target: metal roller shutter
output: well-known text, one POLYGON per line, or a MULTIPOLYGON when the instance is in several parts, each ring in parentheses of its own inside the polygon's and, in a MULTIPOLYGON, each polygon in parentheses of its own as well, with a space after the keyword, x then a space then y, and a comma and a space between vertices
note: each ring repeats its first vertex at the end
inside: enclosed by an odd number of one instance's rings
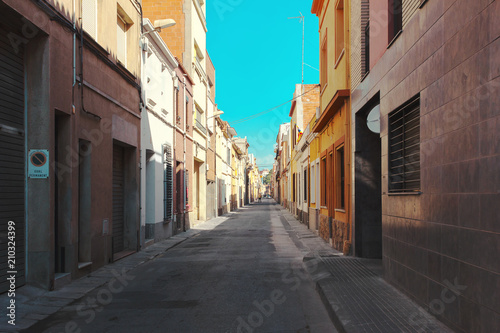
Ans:
POLYGON ((172 148, 170 144, 165 144, 163 148, 164 148, 164 205, 164 221, 172 220, 173 204, 173 161, 172 159, 173 155, 172 148))
POLYGON ((113 236, 113 254, 120 252, 124 250, 124 148, 116 145, 113 148, 113 218, 112 222, 113 236))
POLYGON ((16 278, 16 286, 22 286, 25 282, 25 156, 24 107, 24 50, 20 49, 16 53, 8 38, 9 31, 4 27, 0 25, 0 294, 10 289, 7 281, 8 271, 17 271, 16 278), (15 241, 15 261, 9 261, 8 247, 14 245, 10 241, 15 241), (15 238, 8 238, 9 221, 13 221, 15 229, 15 238), (9 265, 15 263, 15 267, 9 265))

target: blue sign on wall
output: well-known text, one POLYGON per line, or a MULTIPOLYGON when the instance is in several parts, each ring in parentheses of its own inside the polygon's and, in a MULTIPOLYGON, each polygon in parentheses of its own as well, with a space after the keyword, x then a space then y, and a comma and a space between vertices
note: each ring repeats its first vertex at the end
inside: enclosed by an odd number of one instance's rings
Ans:
POLYGON ((49 150, 30 150, 28 156, 28 178, 48 178, 49 174, 49 150))

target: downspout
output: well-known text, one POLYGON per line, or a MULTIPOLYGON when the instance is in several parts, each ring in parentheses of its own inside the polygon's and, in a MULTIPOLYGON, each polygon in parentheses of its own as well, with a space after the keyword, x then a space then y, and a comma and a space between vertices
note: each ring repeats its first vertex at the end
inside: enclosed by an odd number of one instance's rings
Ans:
MULTIPOLYGON (((186 80, 185 75, 184 73, 183 82, 183 97, 184 99, 182 100, 183 106, 183 120, 184 124, 183 125, 184 129, 183 146, 183 166, 184 170, 183 191, 183 204, 184 220, 185 222, 186 207, 186 198, 188 194, 186 191, 187 191, 186 182, 186 177, 189 177, 189 175, 186 175, 186 142, 187 128, 186 123, 187 125, 187 121, 186 114, 187 116, 186 103, 186 80)), ((185 227, 185 223, 184 224, 184 229, 185 227)))
MULTIPOLYGON (((176 150, 177 152, 176 145, 177 123, 176 115, 177 117, 177 115, 172 112, 173 116, 173 153, 175 165, 175 174, 177 174, 177 161, 176 150)), ((173 99, 173 110, 177 110, 176 106, 178 103, 175 92, 177 88, 175 87, 175 83, 177 79, 177 76, 174 70, 173 72, 172 70, 171 77, 172 75, 173 85, 172 95, 173 99)), ((178 188, 177 179, 177 177, 173 178, 175 182, 175 187, 178 188)), ((172 206, 173 212, 177 212, 176 206, 175 208, 173 204, 172 206)), ((177 220, 175 214, 173 214, 173 217, 177 223, 177 220)), ((178 202, 176 202, 177 204, 178 206, 178 202)))
POLYGON ((72 18, 73 24, 73 74, 72 95, 72 113, 75 114, 75 96, 76 76, 76 25, 76 0, 73 0, 73 14, 72 18))
POLYGON ((79 17, 80 23, 80 71, 81 69, 80 75, 80 79, 81 95, 80 93, 81 101, 81 107, 82 111, 89 115, 93 117, 97 120, 100 121, 102 118, 96 114, 93 113, 86 110, 84 104, 84 77, 83 52, 84 34, 83 25, 83 21, 82 17, 83 11, 83 2, 80 2, 80 19, 79 17))

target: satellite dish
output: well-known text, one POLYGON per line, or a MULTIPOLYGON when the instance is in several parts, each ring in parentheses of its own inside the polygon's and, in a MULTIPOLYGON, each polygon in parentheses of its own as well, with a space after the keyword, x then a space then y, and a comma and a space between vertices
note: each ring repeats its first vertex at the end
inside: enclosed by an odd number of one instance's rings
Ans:
POLYGON ((380 104, 377 104, 369 113, 367 117, 367 125, 370 131, 374 133, 379 134, 380 132, 380 104))

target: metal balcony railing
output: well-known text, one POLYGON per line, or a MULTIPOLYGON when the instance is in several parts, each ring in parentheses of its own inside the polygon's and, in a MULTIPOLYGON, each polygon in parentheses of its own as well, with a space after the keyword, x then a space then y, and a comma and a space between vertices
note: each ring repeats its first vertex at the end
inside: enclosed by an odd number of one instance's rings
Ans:
POLYGON ((196 124, 197 128, 201 130, 206 136, 207 132, 207 131, 204 125, 197 119, 196 120, 196 124))

